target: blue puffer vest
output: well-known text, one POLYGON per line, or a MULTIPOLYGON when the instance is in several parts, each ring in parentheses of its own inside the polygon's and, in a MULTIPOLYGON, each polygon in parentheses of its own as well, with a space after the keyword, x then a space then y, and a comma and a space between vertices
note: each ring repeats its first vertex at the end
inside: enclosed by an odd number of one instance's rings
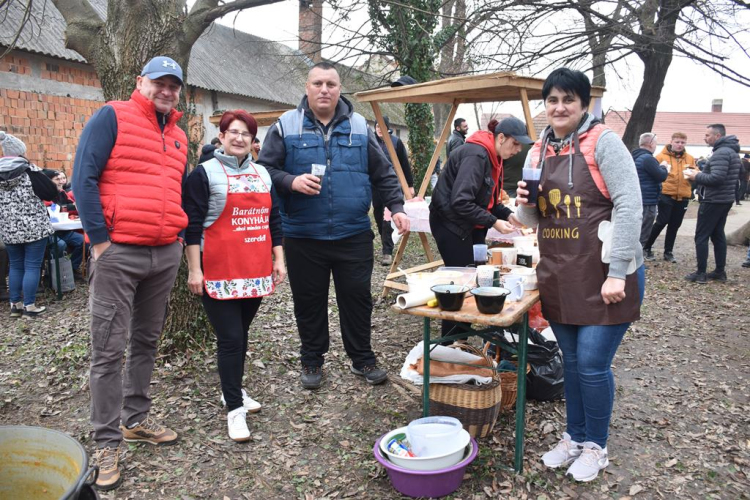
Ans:
POLYGON ((311 173, 312 164, 322 164, 327 166, 320 194, 311 196, 295 192, 283 198, 280 208, 284 237, 307 238, 323 240, 336 240, 346 238, 370 230, 371 226, 368 214, 371 202, 371 189, 368 166, 368 132, 365 119, 359 114, 352 112, 350 104, 348 116, 336 116, 326 136, 323 129, 306 115, 302 107, 285 113, 279 118, 280 132, 283 137, 286 153, 284 171, 294 175, 311 173))

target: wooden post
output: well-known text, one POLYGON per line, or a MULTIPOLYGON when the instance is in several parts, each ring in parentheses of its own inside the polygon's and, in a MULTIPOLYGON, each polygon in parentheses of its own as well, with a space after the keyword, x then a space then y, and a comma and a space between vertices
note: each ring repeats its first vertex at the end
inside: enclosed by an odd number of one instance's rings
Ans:
POLYGON ((527 129, 530 136, 534 141, 538 138, 533 121, 533 118, 531 114, 530 109, 527 91, 525 88, 520 88, 520 92, 521 102, 523 109, 526 121, 527 129))
POLYGON ((452 122, 455 116, 459 102, 458 100, 454 100, 452 107, 448 115, 447 120, 444 126, 427 170, 424 177, 417 196, 424 197, 432 174, 437 163, 442 148, 448 136, 452 130, 452 122))
POLYGON ((390 137, 390 133, 385 124, 379 105, 375 100, 371 104, 378 124, 383 135, 383 139, 390 156, 391 161, 400 183, 406 200, 412 199, 412 197, 396 152, 390 137))

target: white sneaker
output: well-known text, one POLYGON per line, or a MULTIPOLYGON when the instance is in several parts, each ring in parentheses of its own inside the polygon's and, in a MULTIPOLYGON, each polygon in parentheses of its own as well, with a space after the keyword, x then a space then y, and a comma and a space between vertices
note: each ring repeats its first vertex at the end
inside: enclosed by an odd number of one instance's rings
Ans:
POLYGON ((23 314, 26 316, 36 316, 43 313, 47 308, 44 306, 38 306, 34 303, 24 306, 23 314))
POLYGON ((584 442, 583 449, 580 455, 570 467, 565 474, 571 475, 576 481, 586 482, 591 481, 597 478, 599 472, 609 465, 607 448, 602 449, 600 446, 592 442, 584 442))
MULTIPOLYGON (((249 397, 246 391, 242 388, 243 405, 248 413, 255 413, 260 411, 262 406, 260 403, 249 397)), ((222 406, 226 406, 226 401, 222 392, 221 401, 222 406)))
POLYGON ((229 437, 236 442, 245 442, 250 440, 250 432, 247 426, 246 419, 246 415, 247 411, 244 407, 240 407, 228 413, 227 417, 229 437))
POLYGON ((565 432, 562 439, 554 448, 543 455, 542 458, 544 465, 551 468, 556 468, 570 464, 578 458, 582 452, 582 448, 581 444, 571 440, 570 435, 566 432, 565 432))

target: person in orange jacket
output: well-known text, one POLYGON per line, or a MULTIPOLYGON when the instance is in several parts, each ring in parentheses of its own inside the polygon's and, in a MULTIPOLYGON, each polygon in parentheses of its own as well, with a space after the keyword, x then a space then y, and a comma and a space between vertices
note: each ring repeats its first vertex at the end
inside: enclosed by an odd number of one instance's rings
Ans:
POLYGON ((685 149, 687 138, 686 134, 676 131, 672 136, 670 144, 666 145, 656 157, 657 161, 668 168, 668 176, 662 185, 662 189, 657 208, 657 217, 649 237, 644 246, 644 256, 646 260, 654 260, 652 246, 664 228, 667 227, 664 246, 663 260, 673 263, 677 261, 672 253, 677 233, 682 223, 689 202, 692 196, 691 184, 683 175, 683 171, 687 168, 697 168, 695 160, 685 149))

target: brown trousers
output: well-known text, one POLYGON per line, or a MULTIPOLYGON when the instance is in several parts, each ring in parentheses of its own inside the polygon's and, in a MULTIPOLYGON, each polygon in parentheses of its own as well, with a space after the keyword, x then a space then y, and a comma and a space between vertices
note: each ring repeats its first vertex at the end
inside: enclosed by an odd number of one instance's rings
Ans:
POLYGON ((123 437, 118 424, 130 425, 145 420, 151 405, 149 390, 159 339, 165 322, 168 299, 180 265, 182 250, 182 243, 176 242, 169 245, 154 247, 119 244, 113 244, 95 261, 90 262, 90 283, 91 335, 92 347, 90 377, 91 403, 91 422, 94 428, 94 437, 98 447, 117 446, 123 437), (121 363, 129 340, 130 344, 123 376, 121 363))

